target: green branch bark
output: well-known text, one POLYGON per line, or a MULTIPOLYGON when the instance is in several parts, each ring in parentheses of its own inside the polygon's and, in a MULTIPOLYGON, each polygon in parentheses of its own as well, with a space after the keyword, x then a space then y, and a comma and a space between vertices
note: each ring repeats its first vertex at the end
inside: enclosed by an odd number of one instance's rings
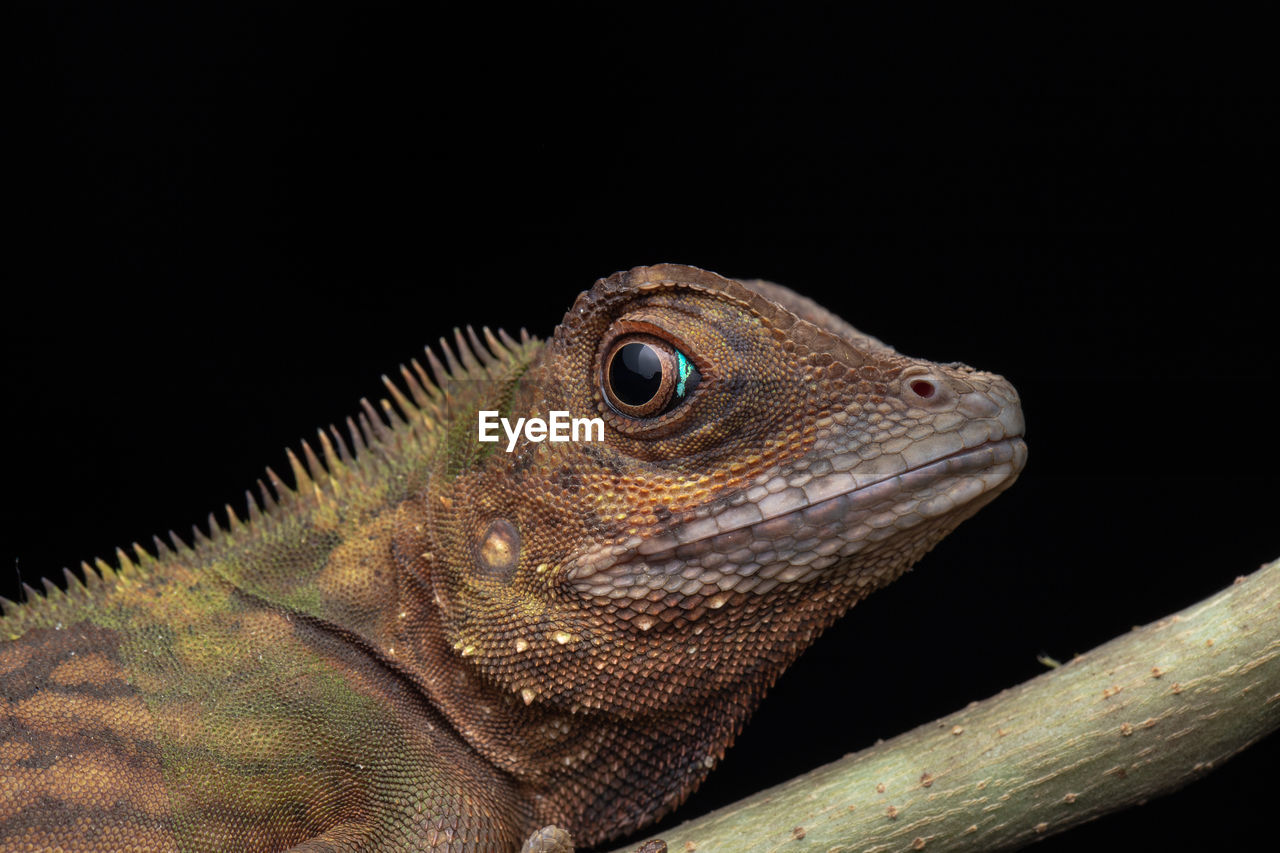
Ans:
POLYGON ((794 841, 803 836, 803 849, 827 851, 1007 850, 1177 789, 1205 773, 1280 726, 1280 563, 1279 559, 1198 604, 1107 643, 1021 685, 662 834, 671 851, 765 851, 801 849, 794 841))

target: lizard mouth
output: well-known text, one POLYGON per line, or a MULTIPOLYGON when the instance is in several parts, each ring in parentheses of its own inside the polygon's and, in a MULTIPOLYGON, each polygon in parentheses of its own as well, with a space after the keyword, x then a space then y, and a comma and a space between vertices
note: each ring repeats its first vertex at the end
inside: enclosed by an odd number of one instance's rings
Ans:
POLYGON ((933 457, 900 471, 852 470, 765 484, 763 496, 751 489, 704 516, 679 524, 666 533, 582 555, 568 575, 585 592, 612 598, 641 596, 654 589, 685 593, 737 590, 764 593, 780 583, 806 581, 843 559, 911 528, 953 514, 957 523, 1014 481, 1026 461, 1026 445, 1018 435, 933 457))

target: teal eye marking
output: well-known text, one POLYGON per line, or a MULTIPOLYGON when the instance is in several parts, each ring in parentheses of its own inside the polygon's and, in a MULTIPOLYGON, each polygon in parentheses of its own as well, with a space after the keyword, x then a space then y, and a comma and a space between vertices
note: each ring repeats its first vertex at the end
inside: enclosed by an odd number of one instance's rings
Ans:
POLYGON ((617 412, 630 418, 643 419, 663 416, 686 401, 700 385, 702 378, 697 365, 681 351, 666 341, 650 336, 628 336, 615 343, 604 356, 601 373, 601 389, 609 405, 617 412))
POLYGON ((675 390, 677 397, 683 398, 686 393, 686 382, 695 371, 693 365, 682 352, 676 350, 679 380, 675 390))

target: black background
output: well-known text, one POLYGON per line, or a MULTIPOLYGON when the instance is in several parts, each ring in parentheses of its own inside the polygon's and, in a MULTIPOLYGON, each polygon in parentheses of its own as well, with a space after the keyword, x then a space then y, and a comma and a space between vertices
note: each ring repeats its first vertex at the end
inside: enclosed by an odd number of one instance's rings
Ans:
MULTIPOLYGON (((787 673, 704 789, 679 814, 687 818, 1037 675, 1039 652, 1063 659, 1197 600, 1276 555, 1276 112, 1261 21, 1072 15, 978 20, 914 8, 903 16, 714 6, 679 17, 561 6, 452 19, 380 5, 339 12, 305 7, 130 11, 64 8, 34 14, 10 122, 9 196, 17 214, 5 306, 5 589, 170 528, 182 531, 228 501, 237 506, 265 463, 284 470, 283 449, 380 394, 379 378, 458 323, 549 333, 577 292, 616 269, 665 260, 784 282, 906 353, 1003 372, 1023 392, 1031 456, 1020 482, 894 585, 861 605, 787 673)), ((1040 849, 1071 850, 1124 843, 1178 850, 1228 846, 1270 826, 1271 777, 1280 749, 1273 737, 1181 793, 1044 842, 1040 849)))

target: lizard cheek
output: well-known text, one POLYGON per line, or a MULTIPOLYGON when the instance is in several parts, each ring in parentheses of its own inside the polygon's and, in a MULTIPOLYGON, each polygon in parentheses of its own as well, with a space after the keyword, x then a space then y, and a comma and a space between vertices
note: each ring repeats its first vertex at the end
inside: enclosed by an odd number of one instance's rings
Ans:
POLYGON ((477 541, 475 551, 476 563, 485 575, 491 579, 504 581, 510 578, 519 560, 521 545, 520 533, 514 524, 505 518, 496 518, 489 523, 477 541))

